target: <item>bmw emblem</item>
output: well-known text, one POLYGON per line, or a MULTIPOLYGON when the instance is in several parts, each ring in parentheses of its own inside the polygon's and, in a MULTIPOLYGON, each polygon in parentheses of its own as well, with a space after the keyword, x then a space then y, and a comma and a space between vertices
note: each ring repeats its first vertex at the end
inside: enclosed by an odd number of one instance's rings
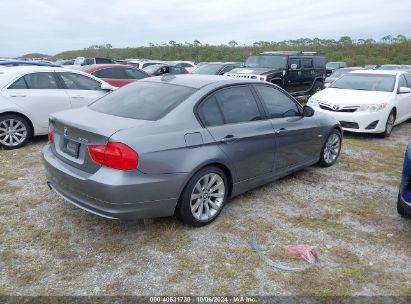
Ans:
POLYGON ((340 106, 338 105, 333 105, 333 109, 335 110, 339 110, 340 108, 340 106))
POLYGON ((63 133, 65 137, 68 135, 68 131, 67 127, 64 127, 63 133))

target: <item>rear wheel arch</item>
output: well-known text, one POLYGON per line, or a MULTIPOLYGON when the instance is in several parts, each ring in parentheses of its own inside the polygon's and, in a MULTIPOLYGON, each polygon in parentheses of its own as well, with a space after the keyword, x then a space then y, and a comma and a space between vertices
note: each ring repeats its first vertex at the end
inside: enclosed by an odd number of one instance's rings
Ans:
POLYGON ((188 184, 194 175, 198 172, 202 170, 207 167, 217 167, 223 171, 226 176, 228 185, 228 193, 227 198, 231 198, 230 197, 232 193, 233 185, 233 177, 231 171, 227 166, 220 162, 211 162, 206 164, 205 164, 197 168, 192 172, 185 182, 180 192, 178 202, 176 206, 175 211, 178 209, 179 204, 181 200, 181 196, 182 196, 188 184))
POLYGON ((31 139, 34 135, 34 127, 33 123, 30 118, 23 114, 18 112, 10 111, 6 111, 8 112, 4 112, 0 113, 0 117, 4 115, 9 115, 9 114, 18 116, 26 120, 30 127, 30 137, 31 139))

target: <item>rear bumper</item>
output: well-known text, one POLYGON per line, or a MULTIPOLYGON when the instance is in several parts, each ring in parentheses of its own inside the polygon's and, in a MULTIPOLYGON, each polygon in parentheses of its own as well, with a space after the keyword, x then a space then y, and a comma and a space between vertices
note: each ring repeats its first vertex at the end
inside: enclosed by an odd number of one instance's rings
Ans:
POLYGON ((56 157, 51 151, 48 144, 42 152, 49 187, 68 202, 80 208, 92 213, 106 218, 127 220, 171 216, 174 212, 181 191, 185 184, 187 174, 144 174, 138 171, 121 171, 103 167, 93 174, 85 173, 67 164, 56 157))

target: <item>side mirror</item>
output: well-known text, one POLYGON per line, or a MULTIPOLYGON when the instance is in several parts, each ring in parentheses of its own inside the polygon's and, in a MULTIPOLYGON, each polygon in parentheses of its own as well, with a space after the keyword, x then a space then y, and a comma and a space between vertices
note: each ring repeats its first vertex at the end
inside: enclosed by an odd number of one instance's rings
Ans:
POLYGON ((327 88, 331 86, 331 83, 329 82, 325 83, 324 84, 324 88, 327 88))
POLYGON ((314 109, 307 105, 306 104, 303 108, 303 116, 306 117, 312 117, 314 115, 315 111, 314 109))
POLYGON ((112 86, 107 83, 102 83, 101 86, 101 90, 106 91, 113 91, 114 89, 112 86))
POLYGON ((291 70, 297 70, 298 66, 297 64, 291 64, 290 66, 291 70))
POLYGON ((404 94, 411 93, 411 88, 405 87, 400 87, 398 91, 398 94, 404 94))

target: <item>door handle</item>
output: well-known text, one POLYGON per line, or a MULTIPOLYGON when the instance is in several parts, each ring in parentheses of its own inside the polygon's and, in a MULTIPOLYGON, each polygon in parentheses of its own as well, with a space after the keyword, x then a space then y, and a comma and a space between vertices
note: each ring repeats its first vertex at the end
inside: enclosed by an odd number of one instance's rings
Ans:
POLYGON ((23 98, 27 96, 25 95, 10 95, 10 97, 19 98, 23 98))
POLYGON ((287 129, 285 128, 279 128, 281 129, 274 130, 274 134, 279 134, 285 131, 287 131, 287 129))
POLYGON ((84 99, 84 96, 73 96, 70 98, 75 99, 84 99))
POLYGON ((226 136, 220 140, 220 142, 225 143, 229 143, 233 142, 238 139, 238 138, 233 135, 228 135, 226 136))

